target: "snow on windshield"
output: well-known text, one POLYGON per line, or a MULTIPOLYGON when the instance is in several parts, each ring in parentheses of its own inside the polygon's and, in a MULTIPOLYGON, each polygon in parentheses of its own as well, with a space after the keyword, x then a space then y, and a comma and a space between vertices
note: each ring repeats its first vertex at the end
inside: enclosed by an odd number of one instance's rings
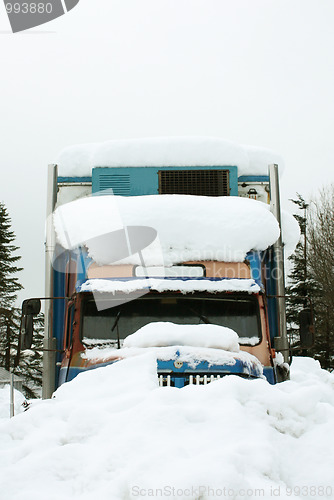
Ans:
POLYGON ((158 321, 150 323, 137 330, 136 332, 126 337, 123 344, 124 347, 155 347, 176 346, 180 345, 185 346, 203 347, 219 349, 223 349, 228 351, 239 352, 238 334, 230 328, 212 324, 184 325, 158 321))

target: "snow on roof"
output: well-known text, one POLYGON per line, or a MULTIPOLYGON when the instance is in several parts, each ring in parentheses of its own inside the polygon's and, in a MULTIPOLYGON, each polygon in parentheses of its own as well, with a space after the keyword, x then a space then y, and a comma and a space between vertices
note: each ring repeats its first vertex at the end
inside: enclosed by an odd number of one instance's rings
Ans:
POLYGON ((252 279, 227 279, 216 281, 205 279, 158 279, 154 278, 142 279, 117 280, 113 279, 100 279, 90 279, 84 282, 80 287, 80 292, 89 292, 112 293, 121 292, 129 294, 138 290, 142 290, 146 288, 159 292, 176 291, 183 293, 191 293, 197 291, 202 291, 214 293, 223 292, 239 292, 258 293, 260 289, 259 285, 252 279))
POLYGON ((134 167, 138 166, 149 167, 180 166, 238 166, 238 175, 268 175, 268 165, 272 163, 279 164, 281 174, 284 168, 284 162, 278 154, 268 149, 251 146, 242 146, 220 138, 208 137, 158 137, 152 138, 121 140, 114 140, 101 143, 81 144, 68 147, 60 153, 56 162, 59 167, 59 175, 73 177, 82 176, 91 176, 92 168, 97 166, 102 167, 134 167))
POLYGON ((229 328, 212 324, 185 325, 169 322, 151 322, 125 338, 123 347, 155 347, 178 346, 185 346, 202 347, 227 350, 225 351, 239 352, 238 334, 233 330, 229 328))
MULTIPOLYGON (((252 199, 235 197, 210 197, 183 195, 153 195, 128 197, 114 196, 95 196, 81 199, 58 207, 54 214, 54 224, 58 240, 64 248, 73 248, 86 242, 89 254, 97 264, 111 264, 123 258, 122 263, 141 264, 137 252, 127 257, 127 252, 116 258, 113 252, 115 246, 112 242, 114 232, 126 226, 141 226, 150 227, 157 231, 158 237, 150 244, 143 248, 143 256, 146 265, 167 265, 194 260, 213 260, 229 262, 242 262, 250 250, 264 250, 275 242, 279 235, 279 227, 276 219, 270 211, 268 205, 252 199), (105 239, 98 237, 109 234, 105 239)), ((134 241, 134 246, 138 246, 138 241, 134 241)))

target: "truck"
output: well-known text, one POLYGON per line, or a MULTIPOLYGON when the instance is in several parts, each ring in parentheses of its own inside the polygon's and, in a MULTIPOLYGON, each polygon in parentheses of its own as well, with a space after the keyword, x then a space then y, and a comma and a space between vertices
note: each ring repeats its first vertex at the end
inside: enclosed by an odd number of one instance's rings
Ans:
MULTIPOLYGON (((190 384, 203 385, 228 375, 235 375, 251 379, 265 378, 271 385, 288 379, 292 352, 288 341, 285 309, 284 248, 280 202, 278 164, 270 161, 270 153, 258 155, 259 163, 267 163, 267 168, 258 166, 253 150, 251 162, 245 168, 245 149, 235 146, 232 154, 230 144, 221 140, 174 138, 161 140, 112 141, 101 145, 70 149, 64 152, 59 163, 65 165, 61 173, 56 163, 48 166, 46 252, 46 297, 28 299, 23 302, 23 349, 32 346, 33 318, 40 310, 42 300, 45 305, 45 332, 43 362, 43 398, 50 398, 57 387, 84 372, 121 361, 126 356, 153 349, 157 360, 157 375, 160 386, 183 387, 190 384)), ((313 327, 312 310, 306 309, 301 312, 301 347, 311 346, 313 327)))

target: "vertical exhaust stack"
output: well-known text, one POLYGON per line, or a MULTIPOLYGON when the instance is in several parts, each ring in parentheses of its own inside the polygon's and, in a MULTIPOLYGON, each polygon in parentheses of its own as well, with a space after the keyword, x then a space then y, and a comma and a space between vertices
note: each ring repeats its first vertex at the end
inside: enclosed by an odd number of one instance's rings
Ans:
POLYGON ((270 194, 270 210, 276 218, 279 224, 280 230, 280 235, 274 246, 274 260, 276 264, 276 280, 277 308, 279 331, 279 336, 274 338, 274 345, 275 349, 283 354, 284 360, 287 364, 289 361, 289 345, 287 335, 286 313, 285 294, 284 254, 282 235, 281 213, 280 202, 278 167, 276 164, 271 164, 269 168, 270 194))
MULTIPOLYGON (((46 230, 45 255, 45 297, 53 297, 53 283, 52 260, 55 242, 55 237, 52 220, 52 214, 55 207, 57 196, 57 185, 58 169, 57 165, 52 164, 48 166, 47 197, 46 230)), ((45 317, 44 340, 43 346, 44 350, 43 355, 43 374, 42 399, 51 398, 55 388, 56 345, 56 340, 53 336, 53 330, 52 326, 53 320, 53 300, 45 300, 45 317)))

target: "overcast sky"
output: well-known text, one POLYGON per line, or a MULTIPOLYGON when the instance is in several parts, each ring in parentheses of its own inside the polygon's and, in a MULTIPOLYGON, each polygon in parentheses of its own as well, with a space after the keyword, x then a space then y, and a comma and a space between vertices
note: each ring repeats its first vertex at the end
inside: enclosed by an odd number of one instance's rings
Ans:
POLYGON ((80 0, 79 4, 67 14, 43 26, 12 35, 4 6, 0 5, 1 112, 0 117, 1 164, 0 197, 9 210, 25 270, 20 276, 26 290, 19 297, 44 296, 44 227, 46 196, 46 165, 54 161, 61 149, 75 143, 102 141, 110 139, 168 135, 213 135, 240 143, 268 147, 284 156, 286 168, 281 187, 284 206, 297 191, 308 198, 324 185, 334 181, 334 29, 334 1, 327 0, 80 0))

